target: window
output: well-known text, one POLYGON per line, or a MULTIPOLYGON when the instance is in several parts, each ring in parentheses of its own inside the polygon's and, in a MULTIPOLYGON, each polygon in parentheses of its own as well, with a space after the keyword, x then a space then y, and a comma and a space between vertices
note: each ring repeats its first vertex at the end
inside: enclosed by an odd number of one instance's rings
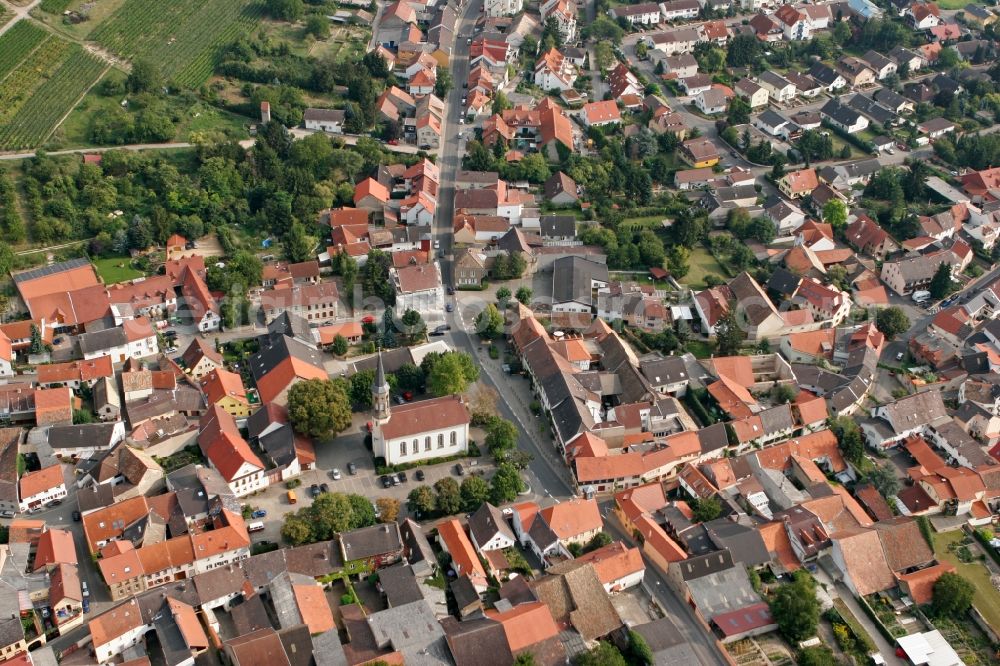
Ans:
POLYGON ((450 446, 456 446, 457 444, 457 435, 456 431, 452 431, 450 434, 450 446))
POLYGON ((429 436, 425 437, 424 448, 425 451, 430 451, 432 447, 431 443, 431 439, 429 436))
POLYGON ((413 440, 412 450, 413 454, 415 454, 419 453, 420 448, 419 446, 419 442, 418 438, 413 440))
POLYGON ((406 441, 402 441, 401 443, 400 441, 400 456, 406 456, 407 454, 407 446, 406 441))
POLYGON ((439 433, 438 438, 438 447, 439 449, 444 448, 444 435, 439 433))

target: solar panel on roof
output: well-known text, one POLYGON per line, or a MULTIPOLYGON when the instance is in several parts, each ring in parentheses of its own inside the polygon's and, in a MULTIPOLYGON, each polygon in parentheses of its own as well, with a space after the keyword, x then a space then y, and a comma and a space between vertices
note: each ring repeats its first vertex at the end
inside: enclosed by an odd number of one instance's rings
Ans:
POLYGON ((12 276, 16 283, 32 280, 78 268, 90 264, 89 260, 85 258, 77 258, 66 261, 57 263, 16 274, 12 276))

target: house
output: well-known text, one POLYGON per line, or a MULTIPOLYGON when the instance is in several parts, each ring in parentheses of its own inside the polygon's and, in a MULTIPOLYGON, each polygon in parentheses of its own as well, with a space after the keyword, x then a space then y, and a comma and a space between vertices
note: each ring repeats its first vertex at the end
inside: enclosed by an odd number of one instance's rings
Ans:
POLYGON ((895 587, 897 581, 886 562, 877 531, 862 526, 835 533, 831 537, 832 548, 831 556, 835 565, 842 575, 844 583, 855 596, 868 596, 895 587))
POLYGON ((585 125, 589 127, 621 123, 621 114, 615 101, 611 100, 592 102, 585 104, 581 112, 581 116, 585 125))
POLYGON ((380 355, 378 369, 372 389, 374 400, 375 421, 372 436, 373 450, 389 464, 406 463, 464 453, 468 449, 470 416, 466 407, 459 396, 446 396, 425 401, 394 406, 390 405, 389 391, 380 355))
POLYGON ((487 256, 474 248, 465 248, 457 252, 454 267, 455 282, 456 286, 470 286, 477 287, 481 285, 488 275, 487 256))
POLYGON ((733 87, 737 95, 746 100, 749 104, 752 110, 755 110, 767 106, 770 94, 769 91, 750 79, 743 78, 736 82, 733 87))
POLYGON ((260 294, 260 307, 269 323, 284 313, 296 316, 311 322, 320 322, 337 318, 339 310, 339 293, 336 285, 333 281, 311 284, 293 285, 267 290, 260 294))
POLYGON ((201 379, 201 387, 206 396, 209 405, 217 405, 236 418, 244 418, 250 415, 251 407, 240 375, 223 369, 215 369, 201 379))
POLYGON ((489 585, 486 572, 473 545, 469 540, 460 522, 453 518, 438 525, 438 541, 443 551, 451 556, 451 567, 457 577, 468 577, 476 591, 481 594, 486 592, 489 585))
POLYGON ((51 387, 55 385, 66 385, 76 390, 85 385, 92 386, 103 378, 114 378, 114 371, 111 356, 103 356, 89 361, 74 361, 62 363, 45 364, 37 366, 37 385, 44 387, 51 387))
POLYGON ((425 315, 432 313, 441 313, 444 309, 444 293, 438 267, 435 263, 394 268, 390 271, 396 291, 396 303, 395 308, 398 316, 402 317, 407 310, 413 310, 425 315))
POLYGON ((77 341, 84 359, 89 361, 104 356, 109 356, 114 363, 121 363, 129 359, 140 359, 158 354, 160 350, 157 335, 150 321, 143 316, 125 321, 119 326, 82 334, 78 336, 77 341))
POLYGON ((235 496, 242 497, 253 493, 266 487, 268 483, 264 465, 242 437, 233 417, 219 405, 215 404, 201 417, 198 443, 202 453, 213 469, 217 470, 228 485, 235 496))
POLYGON ((577 558, 554 565, 547 570, 548 575, 561 575, 588 565, 592 566, 607 593, 616 593, 640 584, 644 579, 645 566, 639 548, 625 546, 621 541, 616 541, 577 558))
POLYGON ((932 141, 956 130, 956 125, 952 122, 944 118, 934 118, 918 124, 918 128, 921 133, 926 135, 932 141))
POLYGON ((654 2, 649 2, 637 4, 612 7, 608 12, 609 16, 615 21, 622 19, 633 25, 655 25, 660 23, 663 19, 663 15, 661 12, 661 5, 654 2))
POLYGON ((321 109, 315 108, 307 108, 303 113, 303 120, 306 129, 322 131, 327 133, 342 134, 346 113, 344 110, 321 109))
POLYGON ((842 103, 837 99, 830 99, 820 110, 821 116, 828 122, 835 127, 848 134, 853 134, 861 131, 867 128, 869 124, 868 119, 863 115, 857 111, 842 103))
POLYGON ((924 64, 924 59, 919 55, 913 51, 905 48, 901 46, 897 46, 890 51, 888 55, 893 61, 897 63, 897 71, 904 68, 911 74, 916 72, 922 68, 924 64))
POLYGON ((218 368, 222 368, 224 363, 222 355, 216 350, 214 345, 196 335, 181 356, 181 363, 186 372, 195 380, 199 380, 211 371, 218 368))
POLYGON ((576 35, 577 21, 577 5, 569 0, 545 0, 540 6, 540 12, 543 24, 550 18, 554 19, 561 35, 563 36, 564 42, 569 43, 573 42, 576 35))
POLYGON ((695 168, 711 167, 718 163, 720 159, 719 153, 713 142, 709 139, 705 138, 698 138, 685 141, 681 144, 681 156, 683 160, 695 168))
POLYGON ((609 282, 607 265, 579 256, 568 256, 557 259, 552 265, 553 271, 552 312, 574 312, 590 314, 596 302, 595 293, 607 287, 609 282))
POLYGON ((749 27, 754 30, 756 35, 761 41, 768 42, 780 41, 783 37, 784 31, 780 22, 770 17, 763 13, 758 13, 753 16, 749 23, 749 27))
POLYGON ((876 222, 866 215, 858 214, 845 230, 845 241, 857 250, 878 260, 882 260, 898 247, 886 231, 879 226, 876 222))
POLYGON ((557 171, 543 185, 546 200, 555 205, 570 205, 576 203, 579 199, 577 182, 561 171, 557 171))
POLYGON ((518 14, 522 9, 523 4, 522 0, 488 0, 484 5, 484 11, 486 15, 490 17, 511 16, 518 14))
POLYGON ((815 169, 809 168, 786 173, 778 182, 779 189, 787 196, 791 198, 800 198, 810 194, 815 189, 819 186, 818 178, 815 169))
POLYGON ((779 22, 785 39, 790 40, 809 40, 812 34, 812 23, 808 17, 790 4, 785 4, 778 8, 773 17, 779 22))
POLYGON ((951 250, 941 250, 913 257, 906 257, 892 261, 888 261, 883 264, 880 278, 887 286, 900 295, 907 295, 928 285, 941 263, 946 263, 954 269, 961 262, 951 250))
POLYGON ((898 72, 898 64, 890 58, 883 55, 873 50, 869 50, 862 56, 862 60, 869 65, 876 75, 877 80, 881 81, 898 72))
POLYGON ((531 502, 529 508, 522 504, 514 507, 513 520, 514 530, 522 544, 530 548, 543 562, 553 555, 570 556, 568 549, 570 544, 584 545, 602 530, 603 525, 597 502, 592 499, 572 499, 541 510, 531 502))
POLYGON ((669 22, 694 19, 698 17, 700 11, 701 5, 697 0, 668 0, 659 4, 660 10, 664 19, 669 22))
POLYGON ((862 423, 861 428, 870 446, 879 449, 889 448, 899 443, 911 435, 920 433, 928 425, 947 416, 940 393, 934 391, 911 395, 877 407, 872 410, 872 417, 885 422, 889 428, 881 428, 882 422, 862 423))
POLYGON ((619 62, 608 74, 607 79, 607 83, 613 100, 620 100, 627 95, 634 96, 642 96, 644 92, 644 87, 638 79, 624 63, 619 62))
POLYGON ((842 56, 837 62, 837 67, 847 83, 854 87, 861 87, 875 84, 876 78, 876 73, 863 60, 850 56, 842 56))
POLYGON ((328 375, 324 368, 322 355, 316 350, 291 337, 282 335, 267 339, 269 343, 247 361, 262 403, 277 402, 282 405, 287 404, 287 392, 293 384, 303 380, 314 379, 328 379, 328 375))
POLYGON ((19 485, 20 508, 21 512, 32 512, 40 509, 67 496, 67 490, 61 465, 56 464, 37 471, 27 472, 20 478, 19 485))
POLYGON ((578 75, 578 71, 575 64, 554 48, 552 48, 540 56, 536 62, 534 73, 534 84, 547 91, 555 89, 564 91, 572 89, 578 75))
POLYGON ((52 426, 46 429, 45 438, 48 445, 59 459, 65 461, 71 461, 99 457, 102 452, 107 451, 126 438, 125 426, 123 422, 118 421, 111 423, 99 423, 52 426))
POLYGON ((997 21, 997 15, 987 8, 973 3, 968 3, 963 9, 966 21, 970 22, 982 27, 985 27, 997 21))
POLYGON ((488 502, 484 502, 469 518, 469 532, 473 544, 479 552, 504 549, 514 546, 516 538, 506 518, 498 508, 488 502))
POLYGON ((848 85, 847 81, 842 75, 832 68, 821 62, 815 62, 811 67, 808 73, 811 77, 824 87, 826 91, 832 93, 848 85))
POLYGON ((787 129, 792 123, 780 114, 770 109, 767 109, 751 119, 753 126, 772 136, 786 136, 788 133, 787 129))
POLYGON ((932 2, 912 2, 905 12, 905 16, 910 25, 916 30, 920 31, 927 30, 941 24, 940 10, 936 4, 932 2))
POLYGON ((695 76, 698 72, 698 65, 697 61, 692 54, 686 53, 673 56, 669 56, 664 60, 666 73, 672 75, 677 79, 686 79, 695 76))
POLYGON ((707 74, 697 74, 683 79, 678 80, 679 87, 683 90, 686 95, 692 97, 703 91, 712 88, 712 78, 707 74))
POLYGON ((713 115, 725 113, 732 94, 721 88, 714 87, 696 95, 694 101, 696 107, 703 113, 707 115, 713 115))
POLYGON ((44 389, 40 388, 33 390, 35 423, 40 427, 47 426, 73 424, 73 409, 74 399, 70 388, 66 387, 44 389))

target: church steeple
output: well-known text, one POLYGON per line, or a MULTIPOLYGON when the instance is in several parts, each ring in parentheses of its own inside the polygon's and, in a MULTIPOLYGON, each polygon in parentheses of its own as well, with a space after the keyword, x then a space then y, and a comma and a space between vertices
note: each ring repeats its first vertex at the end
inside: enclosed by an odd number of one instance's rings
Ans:
POLYGON ((387 381, 383 362, 380 350, 378 356, 376 374, 371 389, 376 421, 383 422, 389 419, 390 413, 390 388, 387 381))

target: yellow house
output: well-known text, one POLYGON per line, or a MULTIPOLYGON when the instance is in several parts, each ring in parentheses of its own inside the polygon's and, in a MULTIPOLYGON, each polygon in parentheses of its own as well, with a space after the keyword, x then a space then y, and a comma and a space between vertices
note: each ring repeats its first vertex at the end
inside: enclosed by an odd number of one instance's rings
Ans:
POLYGON ((202 378, 201 385, 210 405, 218 405, 234 417, 246 417, 250 415, 251 409, 240 375, 217 367, 202 378))
POLYGON ((720 156, 716 147, 711 140, 704 138, 697 138, 684 141, 681 145, 681 158, 695 168, 712 167, 720 161, 720 156))

